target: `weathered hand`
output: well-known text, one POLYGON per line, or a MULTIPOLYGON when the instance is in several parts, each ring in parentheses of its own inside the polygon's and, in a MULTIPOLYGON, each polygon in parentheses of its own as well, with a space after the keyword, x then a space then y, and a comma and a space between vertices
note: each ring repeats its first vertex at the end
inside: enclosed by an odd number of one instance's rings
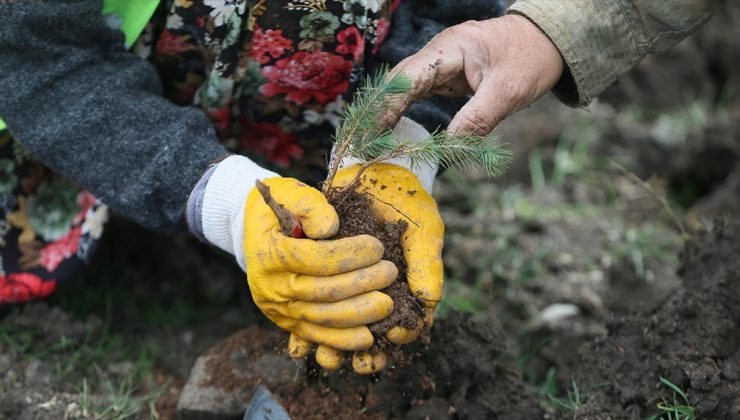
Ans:
POLYGON ((508 15, 503 17, 480 21, 470 21, 448 28, 436 36, 418 52, 402 61, 391 71, 391 75, 403 73, 412 79, 413 87, 407 94, 399 95, 382 119, 382 125, 392 128, 413 101, 435 94, 448 96, 474 95, 455 116, 448 127, 448 132, 460 132, 487 135, 502 120, 514 112, 527 106, 552 88, 561 76, 564 67, 563 60, 555 46, 541 30, 526 18, 518 15, 508 15))
POLYGON ((387 287, 398 276, 394 263, 382 261, 383 247, 379 240, 367 235, 335 240, 323 240, 337 233, 339 220, 335 210, 319 191, 294 179, 275 177, 264 181, 274 199, 297 217, 307 238, 299 239, 287 236, 281 232, 277 217, 255 187, 249 194, 245 208, 244 251, 246 256, 248 281, 255 303, 268 318, 282 328, 291 332, 289 350, 292 356, 304 356, 310 349, 310 343, 318 343, 317 358, 327 352, 368 350, 375 340, 366 325, 388 317, 394 307, 391 298, 377 290, 387 287))

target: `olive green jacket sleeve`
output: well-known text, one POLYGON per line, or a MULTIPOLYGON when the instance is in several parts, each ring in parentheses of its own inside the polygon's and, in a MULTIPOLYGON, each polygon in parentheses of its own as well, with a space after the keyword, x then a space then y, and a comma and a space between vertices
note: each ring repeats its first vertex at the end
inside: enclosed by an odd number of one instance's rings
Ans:
POLYGON ((553 90, 556 96, 568 105, 586 106, 595 97, 616 81, 619 76, 629 70, 648 54, 667 50, 698 29, 725 0, 519 0, 508 9, 508 13, 523 15, 534 23, 547 34, 559 50, 567 66, 566 72, 553 90))

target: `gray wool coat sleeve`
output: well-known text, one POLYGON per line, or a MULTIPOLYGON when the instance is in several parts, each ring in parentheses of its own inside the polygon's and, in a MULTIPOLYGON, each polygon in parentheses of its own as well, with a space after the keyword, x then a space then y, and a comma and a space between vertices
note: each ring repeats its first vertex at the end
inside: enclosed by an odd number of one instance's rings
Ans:
POLYGON ((151 229, 169 232, 185 230, 184 213, 188 195, 210 163, 227 154, 226 150, 219 144, 210 122, 200 110, 190 107, 179 107, 163 98, 158 75, 150 64, 124 49, 122 33, 108 27, 102 17, 102 0, 56 0, 0 2, 0 116, 7 124, 14 137, 48 167, 89 190, 114 210, 151 229))

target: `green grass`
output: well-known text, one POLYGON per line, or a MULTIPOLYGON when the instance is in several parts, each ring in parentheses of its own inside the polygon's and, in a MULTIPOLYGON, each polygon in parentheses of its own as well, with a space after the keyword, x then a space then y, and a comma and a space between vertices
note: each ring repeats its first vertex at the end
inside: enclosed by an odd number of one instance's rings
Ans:
POLYGON ((646 271, 645 266, 646 259, 653 259, 670 264, 675 264, 677 261, 677 253, 681 246, 682 240, 680 236, 676 234, 666 235, 661 235, 659 229, 653 224, 646 223, 639 227, 625 227, 623 231, 623 236, 620 241, 612 250, 614 255, 617 259, 626 258, 631 262, 634 267, 636 275, 640 278, 645 278, 646 271))
MULTIPOLYGON (((525 372, 525 368, 529 363, 550 341, 550 337, 545 337, 534 340, 530 335, 524 335, 519 338, 518 355, 515 362, 515 367, 521 378, 526 382, 532 383, 535 379, 528 377, 525 372)), ((554 379, 554 369, 551 368, 548 372, 548 376, 550 376, 552 370, 552 376, 554 379)), ((546 376, 545 383, 548 383, 548 378, 546 376)))
POLYGON ((148 410, 151 414, 156 401, 168 384, 156 387, 153 380, 154 373, 153 350, 147 343, 129 344, 121 335, 113 335, 106 330, 100 331, 89 331, 81 337, 73 338, 63 335, 51 340, 48 335, 36 329, 4 322, 0 327, 0 349, 13 350, 20 362, 27 363, 37 359, 52 369, 53 377, 52 388, 63 392, 78 393, 81 399, 80 408, 94 418, 123 419, 139 415, 148 410), (127 363, 125 371, 119 372, 106 371, 103 367, 127 363))
POLYGON ((554 409, 560 411, 575 412, 585 405, 591 393, 609 384, 606 382, 592 384, 580 385, 572 378, 569 388, 565 390, 565 394, 558 392, 557 379, 556 371, 555 367, 550 367, 543 381, 539 386, 539 393, 547 404, 554 409))
POLYGON ((80 407, 85 415, 90 415, 94 418, 102 418, 114 420, 121 420, 140 416, 146 412, 150 418, 158 418, 158 414, 155 406, 156 402, 169 385, 169 381, 158 387, 152 387, 149 391, 141 392, 136 385, 137 381, 130 375, 115 381, 98 369, 99 380, 103 395, 92 395, 86 377, 82 383, 80 407))
MULTIPOLYGON (((575 412, 583 406, 585 402, 585 396, 574 379, 571 382, 571 387, 566 391, 566 395, 562 397, 555 396, 556 386, 548 384, 546 388, 545 396, 554 408, 571 412, 575 412)), ((554 381, 554 369, 549 381, 546 378, 546 383, 554 381)), ((550 376, 550 371, 548 371, 548 376, 550 376)))
POLYGON ((452 309, 466 313, 477 314, 487 311, 498 293, 515 293, 519 287, 529 284, 536 278, 546 272, 546 261, 550 254, 549 250, 541 248, 530 250, 524 248, 518 239, 523 229, 517 224, 507 223, 489 227, 490 231, 477 234, 468 231, 448 230, 448 234, 459 233, 465 236, 477 236, 489 240, 491 249, 478 260, 475 267, 468 267, 465 271, 472 270, 472 275, 450 271, 446 273, 444 297, 438 308, 440 316, 444 316, 452 309), (504 285, 501 289, 498 285, 504 285))
POLYGON ((660 419, 669 420, 693 420, 696 418, 694 408, 690 403, 686 394, 680 387, 664 377, 659 377, 661 383, 673 392, 672 398, 670 401, 663 397, 662 402, 657 404, 658 413, 650 416, 645 420, 656 420, 660 419))

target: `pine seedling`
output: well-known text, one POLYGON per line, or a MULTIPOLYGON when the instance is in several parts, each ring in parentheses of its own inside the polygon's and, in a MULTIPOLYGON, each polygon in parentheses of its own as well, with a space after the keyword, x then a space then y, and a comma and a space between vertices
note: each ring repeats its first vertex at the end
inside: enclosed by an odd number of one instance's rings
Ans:
POLYGON ((427 164, 466 168, 480 166, 491 176, 499 175, 507 166, 511 159, 511 153, 498 142, 494 135, 480 136, 469 134, 451 134, 443 130, 437 130, 428 137, 419 141, 411 141, 397 138, 390 129, 381 127, 379 123, 381 117, 390 107, 395 95, 406 93, 412 88, 412 81, 402 74, 390 76, 387 69, 382 69, 373 77, 369 77, 351 105, 344 112, 342 124, 338 127, 329 163, 329 173, 323 185, 323 191, 326 196, 331 195, 331 186, 341 161, 346 158, 351 157, 364 161, 354 180, 342 190, 350 189, 357 184, 364 170, 372 164, 399 157, 407 157, 413 167, 423 164, 427 164))
MULTIPOLYGON (((373 164, 399 157, 407 157, 413 167, 423 164, 440 165, 447 167, 469 168, 480 165, 491 177, 500 174, 507 166, 511 159, 511 153, 500 145, 494 135, 480 136, 469 134, 451 134, 439 129, 420 141, 411 141, 396 138, 391 130, 380 125, 381 116, 389 110, 395 95, 409 92, 412 86, 411 80, 403 75, 389 75, 387 68, 383 68, 373 77, 368 77, 364 86, 358 93, 352 104, 348 106, 343 115, 343 123, 336 129, 334 145, 330 156, 328 175, 322 187, 323 194, 329 198, 335 192, 331 187, 340 164, 345 158, 354 157, 364 162, 351 182, 347 186, 335 190, 341 193, 351 190, 358 184, 364 170, 373 164)), ((273 199, 267 186, 257 181, 258 190, 278 218, 283 234, 295 237, 303 237, 302 229, 296 217, 289 212, 273 199)))

